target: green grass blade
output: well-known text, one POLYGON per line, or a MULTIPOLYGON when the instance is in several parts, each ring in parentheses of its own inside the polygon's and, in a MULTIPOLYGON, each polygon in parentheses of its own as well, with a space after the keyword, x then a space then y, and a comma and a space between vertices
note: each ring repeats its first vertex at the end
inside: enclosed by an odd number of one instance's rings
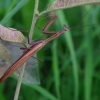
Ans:
POLYGON ((57 42, 56 39, 53 43, 52 50, 52 55, 53 53, 52 58, 52 64, 54 76, 55 89, 57 96, 59 99, 60 100, 61 96, 60 93, 61 95, 60 90, 60 82, 59 69, 58 61, 57 57, 58 59, 57 54, 57 42))
MULTIPOLYGON (((79 84, 78 71, 78 67, 79 67, 76 57, 75 53, 74 46, 71 35, 71 33, 72 32, 68 31, 63 35, 65 35, 65 39, 66 43, 67 44, 70 51, 70 52, 72 59, 73 71, 75 86, 75 92, 74 90, 75 99, 73 100, 78 100, 79 94, 79 84)), ((64 23, 68 26, 68 24, 67 20, 64 16, 64 13, 61 11, 58 12, 59 19, 61 24, 65 24, 64 23)))
MULTIPOLYGON (((90 32, 89 29, 88 27, 88 29, 84 29, 84 34, 85 32, 84 37, 85 42, 84 40, 85 43, 86 41, 86 46, 85 50, 86 48, 85 59, 85 69, 84 76, 85 74, 84 83, 84 99, 87 100, 91 100, 92 99, 91 96, 92 85, 93 73, 93 67, 94 69, 93 64, 94 66, 93 61, 93 52, 92 41, 92 37, 90 33, 88 32, 90 32)), ((84 13, 86 13, 90 8, 90 6, 85 6, 87 7, 84 7, 83 11, 84 9, 84 13)), ((89 23, 89 18, 91 17, 89 17, 85 18, 85 20, 83 22, 84 24, 89 23)))
POLYGON ((51 100, 59 100, 49 92, 40 86, 38 85, 30 84, 25 85, 28 86, 34 89, 40 93, 42 95, 51 100))
POLYGON ((12 9, 12 11, 5 16, 0 23, 3 24, 5 24, 17 11, 29 1, 27 0, 22 0, 15 6, 16 7, 12 9))

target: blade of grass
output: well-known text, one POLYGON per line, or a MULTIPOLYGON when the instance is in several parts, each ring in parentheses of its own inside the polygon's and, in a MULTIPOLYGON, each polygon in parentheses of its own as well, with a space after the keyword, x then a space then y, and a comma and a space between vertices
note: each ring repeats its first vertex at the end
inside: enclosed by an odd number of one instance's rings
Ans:
POLYGON ((85 81, 84 85, 85 89, 84 87, 85 91, 84 89, 85 93, 85 100, 91 100, 92 99, 91 96, 92 82, 93 75, 92 77, 93 71, 93 55, 92 50, 93 52, 92 47, 92 41, 88 35, 87 41, 86 39, 87 45, 87 51, 86 56, 85 60, 86 58, 85 63, 85 74, 84 72, 85 76, 84 83, 85 81))
POLYGON ((51 100, 58 100, 58 99, 45 89, 38 85, 30 84, 28 84, 26 85, 34 89, 40 93, 42 95, 51 100))
MULTIPOLYGON (((78 73, 79 75, 78 71, 78 67, 79 67, 76 57, 75 53, 74 46, 71 35, 71 32, 70 31, 66 31, 68 32, 63 35, 65 35, 65 39, 66 43, 67 44, 70 51, 71 56, 72 58, 73 72, 73 73, 75 84, 74 97, 75 95, 74 100, 78 100, 79 94, 79 82, 78 73)), ((65 23, 68 27, 68 23, 66 18, 65 17, 63 12, 61 11, 57 12, 57 13, 59 17, 60 23, 62 24, 65 23)))
POLYGON ((9 12, 11 13, 9 13, 4 17, 0 23, 4 25, 16 12, 29 1, 27 0, 22 0, 14 7, 16 8, 11 9, 13 10, 9 12))
POLYGON ((11 11, 18 1, 17 0, 13 0, 10 5, 10 6, 7 10, 5 15, 6 15, 11 12, 11 11))
MULTIPOLYGON (((84 29, 84 31, 85 35, 84 33, 84 39, 86 43, 86 48, 87 50, 85 58, 85 69, 84 76, 85 74, 84 83, 84 99, 87 100, 91 100, 92 99, 91 96, 92 85, 93 71, 93 51, 92 42, 92 38, 90 37, 92 37, 90 33, 88 32, 90 32, 89 29, 88 27, 88 29, 84 29)), ((89 18, 91 17, 87 17, 87 19, 86 17, 84 21, 83 19, 83 22, 84 24, 89 23, 89 18)), ((86 6, 85 8, 84 6, 84 13, 88 11, 89 8, 90 10, 90 6, 86 6)))
POLYGON ((3 93, 4 87, 5 89, 5 85, 6 84, 2 83, 0 85, 0 99, 2 100, 6 100, 6 98, 3 93))
POLYGON ((52 50, 52 65, 54 76, 55 89, 57 96, 59 100, 61 99, 61 96, 60 93, 61 95, 60 90, 60 82, 59 69, 58 61, 57 57, 58 59, 57 54, 57 43, 56 39, 53 43, 52 50))

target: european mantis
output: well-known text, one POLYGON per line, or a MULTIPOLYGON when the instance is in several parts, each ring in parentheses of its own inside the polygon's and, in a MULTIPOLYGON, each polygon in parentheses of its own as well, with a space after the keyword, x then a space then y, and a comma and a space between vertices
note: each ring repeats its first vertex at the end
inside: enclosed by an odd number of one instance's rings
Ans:
POLYGON ((58 37, 58 36, 62 34, 69 29, 67 27, 65 24, 64 27, 61 31, 56 31, 48 32, 47 30, 53 22, 57 19, 57 15, 53 14, 49 14, 48 16, 52 16, 53 18, 49 21, 47 23, 43 29, 43 31, 42 29, 43 34, 54 34, 52 36, 44 40, 42 40, 37 42, 29 43, 31 44, 30 48, 27 48, 27 49, 18 60, 13 63, 2 76, 0 79, 0 82, 2 82, 16 70, 22 65, 23 65, 24 61, 25 62, 33 55, 37 52, 49 42, 54 39, 58 37))

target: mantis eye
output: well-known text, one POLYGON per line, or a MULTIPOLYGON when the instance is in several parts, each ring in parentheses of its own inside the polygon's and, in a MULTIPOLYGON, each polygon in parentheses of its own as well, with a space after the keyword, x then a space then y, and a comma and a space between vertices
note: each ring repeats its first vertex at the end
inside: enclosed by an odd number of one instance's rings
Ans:
POLYGON ((69 29, 64 23, 64 28, 62 28, 66 31, 69 29))

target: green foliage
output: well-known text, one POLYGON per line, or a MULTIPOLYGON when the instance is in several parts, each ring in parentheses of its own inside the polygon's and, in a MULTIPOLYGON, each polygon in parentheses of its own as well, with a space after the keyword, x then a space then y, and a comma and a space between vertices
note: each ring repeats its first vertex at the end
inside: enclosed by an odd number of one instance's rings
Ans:
MULTIPOLYGON (((100 7, 98 6, 85 6, 81 7, 76 7, 59 11, 57 12, 58 18, 55 22, 51 27, 50 30, 58 30, 62 29, 64 23, 65 24, 70 28, 73 27, 77 27, 64 33, 63 35, 49 43, 42 49, 37 53, 39 59, 40 57, 43 61, 43 63, 39 63, 39 71, 41 83, 40 85, 29 84, 27 85, 22 85, 20 93, 19 100, 99 100, 100 96, 100 88, 99 90, 100 82, 100 31, 99 24, 100 20, 99 18, 100 14, 99 13, 100 7), (87 15, 82 19, 81 18, 87 13, 89 9, 91 9, 87 15), (78 19, 81 19, 79 23, 76 23, 80 20, 78 19), (97 25, 92 25, 92 24, 96 24, 97 25), (85 25, 90 25, 88 26, 85 25), (79 27, 76 26, 81 26, 79 27)), ((31 25, 33 10, 34 12, 34 0, 22 0, 19 2, 15 0, 11 2, 13 0, 1 0, 0 3, 0 21, 3 25, 16 28, 17 29, 25 30, 29 30, 31 25), (19 3, 23 1, 25 3, 19 3), (1 1, 2 3, 3 6, 1 6, 1 1), (13 12, 14 9, 14 14, 13 12)), ((15 91, 16 83, 14 79, 8 78, 6 81, 0 84, 0 100, 13 100, 13 98, 15 91)), ((40 0, 39 11, 45 10, 48 5, 49 5, 49 0, 48 2, 44 0, 40 0), (44 8, 44 4, 45 2, 45 6, 44 8)), ((46 15, 44 15, 38 20, 37 24, 41 29, 49 19, 50 18, 44 19, 40 19, 46 15)), ((34 38, 38 37, 42 35, 41 30, 39 30, 35 26, 34 38)))

